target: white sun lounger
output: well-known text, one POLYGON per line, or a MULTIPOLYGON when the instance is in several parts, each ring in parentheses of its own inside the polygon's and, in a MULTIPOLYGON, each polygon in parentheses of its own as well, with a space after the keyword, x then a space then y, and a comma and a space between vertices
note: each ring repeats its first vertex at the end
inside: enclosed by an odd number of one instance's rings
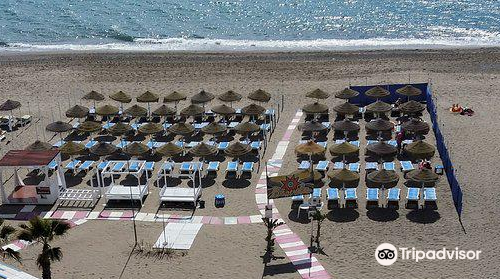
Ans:
POLYGON ((147 185, 130 186, 116 185, 111 185, 105 195, 108 200, 140 200, 142 208, 142 201, 144 197, 148 194, 148 189, 147 185))
POLYGON ((319 171, 323 171, 323 172, 327 171, 329 163, 329 161, 319 161, 315 169, 315 170, 319 171))
POLYGON ((302 161, 301 162, 298 168, 300 170, 305 170, 309 169, 311 164, 310 163, 309 161, 304 160, 302 161))
POLYGON ((395 163, 393 162, 384 162, 383 165, 383 169, 388 170, 395 171, 395 163))
POLYGON ((331 126, 331 122, 325 121, 326 122, 322 122, 321 124, 326 127, 327 130, 330 130, 331 126))

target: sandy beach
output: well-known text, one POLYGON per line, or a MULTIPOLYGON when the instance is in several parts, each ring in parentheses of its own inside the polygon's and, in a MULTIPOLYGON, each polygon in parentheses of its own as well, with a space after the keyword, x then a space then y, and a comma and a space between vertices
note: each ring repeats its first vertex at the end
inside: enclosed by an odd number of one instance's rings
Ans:
MULTIPOLYGON (((191 96, 203 89, 216 95, 232 89, 245 96, 260 87, 274 96, 268 106, 276 107, 284 95, 284 108, 263 160, 269 160, 297 110, 311 101, 304 98, 305 93, 317 88, 332 93, 351 85, 367 85, 418 82, 430 82, 437 107, 440 124, 463 191, 463 231, 454 208, 449 187, 444 176, 438 184, 438 212, 424 216, 415 214, 401 207, 397 216, 370 215, 365 208, 364 192, 360 192, 360 207, 348 217, 333 214, 323 223, 323 242, 325 255, 315 255, 333 278, 401 277, 418 278, 495 278, 499 272, 500 257, 497 252, 500 247, 499 195, 496 183, 500 167, 498 160, 500 135, 496 132, 500 122, 498 85, 500 81, 500 48, 479 49, 405 50, 333 52, 251 53, 64 53, 0 54, 0 103, 9 98, 23 103, 20 114, 32 114, 35 120, 29 127, 7 134, 7 140, 0 143, 0 155, 11 149, 22 149, 37 138, 48 140, 54 136, 43 132, 44 127, 55 120, 64 119, 64 111, 73 104, 91 105, 80 97, 93 89, 106 95, 122 90, 136 97, 148 89, 163 96, 175 90, 191 96), (420 262, 400 261, 389 267, 378 265, 373 256, 376 247, 385 241, 401 247, 424 249, 444 249, 482 250, 480 260, 424 261, 420 262), (473 117, 451 115, 447 109, 454 103, 471 107, 477 112, 473 117)), ((265 268, 262 262, 265 245, 265 229, 262 224, 204 225, 188 253, 161 260, 133 255, 128 259, 133 244, 132 225, 130 221, 91 220, 71 230, 67 236, 53 243, 62 247, 64 259, 53 265, 53 278, 171 278, 302 278, 287 259, 278 259, 265 268)), ((259 215, 255 200, 255 187, 262 169, 241 185, 229 185, 218 178, 205 188, 203 195, 207 208, 195 210, 195 215, 221 217, 259 215), (221 209, 213 207, 213 196, 221 192, 226 195, 227 205, 221 209)), ((290 211, 290 199, 275 200, 277 208, 291 229, 308 244, 311 223, 296 221, 296 211, 290 211)), ((7 261, 36 276, 40 274, 35 262, 40 246, 31 246, 21 251, 23 265, 7 261)), ((163 230, 161 223, 137 222, 140 241, 153 244, 163 230)), ((297 162, 293 150, 302 134, 296 129, 292 135, 280 173, 285 174, 297 169, 297 162)), ((156 213, 158 209, 158 188, 152 186, 152 191, 140 212, 156 213)), ((331 107, 343 101, 332 97, 324 102, 331 107)), ((190 215, 190 211, 161 211, 167 214, 190 215)), ((234 106, 243 107, 251 102, 245 98, 234 106)), ((276 256, 285 257, 283 249, 276 247, 276 256)), ((435 144, 434 136, 429 133, 428 142, 435 144)), ((103 209, 102 199, 95 208, 103 209)), ((188 100, 178 106, 187 107, 188 100)), ((215 99, 211 105, 221 103, 215 99)), ((21 222, 8 221, 16 225, 21 222)), ((110 99, 104 102, 114 104, 110 99)))

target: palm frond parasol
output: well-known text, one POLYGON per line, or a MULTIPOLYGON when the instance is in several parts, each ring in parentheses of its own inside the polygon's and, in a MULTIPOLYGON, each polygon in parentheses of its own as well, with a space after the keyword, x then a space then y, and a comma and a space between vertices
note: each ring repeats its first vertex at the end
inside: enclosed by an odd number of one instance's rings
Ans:
POLYGON ((193 133, 195 130, 194 126, 188 123, 182 122, 178 122, 171 126, 168 130, 170 132, 179 135, 187 135, 193 133))
POLYGON ((77 128, 78 131, 83 132, 92 133, 100 131, 102 129, 101 124, 98 123, 93 121, 85 121, 81 123, 80 124, 77 128))
POLYGON ((238 133, 244 135, 255 132, 260 131, 260 126, 256 124, 249 122, 243 122, 234 127, 234 130, 238 133))
POLYGON ((144 103, 152 103, 157 102, 159 101, 159 97, 156 94, 149 91, 147 91, 137 97, 137 102, 144 103))
POLYGON ((200 106, 195 104, 192 104, 187 107, 181 110, 180 113, 183 116, 197 116, 202 114, 206 111, 200 106))
POLYGON ((184 149, 171 142, 168 143, 156 149, 156 153, 166 157, 170 157, 178 155, 182 153, 184 149))
POLYGON ((322 146, 318 144, 313 141, 308 141, 308 142, 301 144, 297 145, 295 149, 295 153, 298 155, 315 155, 324 154, 325 150, 326 149, 322 146))
POLYGON ((271 94, 261 89, 259 89, 249 94, 248 97, 249 99, 260 102, 269 102, 271 98, 271 94))
POLYGON ((402 124, 401 128, 402 128, 403 131, 413 132, 412 133, 424 135, 428 133, 430 130, 429 124, 423 121, 414 118, 402 124))
POLYGON ((231 90, 228 91, 218 96, 218 99, 224 102, 230 102, 230 103, 234 102, 239 101, 242 99, 242 95, 239 94, 231 90))
POLYGON ((396 186, 399 180, 399 177, 395 171, 382 169, 380 170, 374 171, 368 174, 367 176, 367 180, 373 184, 369 185, 367 183, 367 186, 372 186, 380 188, 380 187, 387 188, 391 188, 396 186))
POLYGON ((89 151, 93 154, 94 154, 98 156, 107 156, 112 154, 117 151, 117 147, 109 143, 104 142, 100 142, 98 143, 92 147, 91 147, 89 151))
POLYGON ((386 131, 390 131, 394 128, 394 124, 391 122, 390 121, 379 118, 377 118, 377 119, 369 121, 365 126, 368 131, 375 131, 377 132, 382 131, 380 132, 386 131))
POLYGON ((205 144, 207 143, 202 142, 189 150, 189 154, 190 153, 194 156, 200 157, 204 157, 212 155, 216 153, 217 153, 218 150, 216 146, 205 144))
POLYGON ((143 117, 147 116, 148 111, 147 109, 136 104, 128 108, 124 111, 124 113, 133 117, 143 117))
POLYGON ((255 104, 251 104, 247 106, 246 106, 241 109, 241 113, 245 115, 250 115, 252 116, 259 115, 263 114, 266 110, 265 108, 259 105, 255 104))
POLYGON ((214 113, 222 115, 231 115, 236 113, 235 109, 224 104, 220 105, 219 105, 212 108, 211 111, 214 113))
POLYGON ((378 113, 383 113, 388 112, 392 110, 392 106, 389 104, 379 100, 377 100, 377 101, 366 106, 366 110, 367 112, 378 113))
POLYGON ((338 114, 347 115, 351 115, 355 114, 359 112, 359 107, 350 103, 346 102, 343 103, 334 107, 333 106, 333 110, 337 112, 338 114))
POLYGON ((356 123, 348 120, 347 119, 345 120, 337 121, 333 123, 332 127, 335 131, 352 132, 358 131, 360 130, 360 126, 356 123))
POLYGON ((102 106, 97 108, 95 113, 101 116, 110 116, 117 115, 119 112, 119 108, 116 107, 111 105, 104 105, 102 106))
POLYGON ((390 92, 382 87, 380 86, 375 86, 365 92, 365 95, 369 97, 379 99, 379 98, 383 98, 389 96, 390 96, 390 92))
POLYGON ((405 150, 412 158, 417 159, 429 159, 433 157, 435 153, 435 147, 423 141, 419 140, 409 144, 405 147, 405 150))
POLYGON ((138 142, 134 142, 130 144, 128 144, 124 149, 123 147, 123 152, 130 155, 131 156, 139 156, 144 154, 148 152, 149 151, 149 147, 146 145, 138 142))
POLYGON ((326 92, 318 88, 319 89, 316 89, 307 93, 306 96, 306 97, 316 99, 325 99, 329 98, 330 95, 326 92))
POLYGON ((133 129, 131 125, 121 122, 117 122, 117 123, 108 129, 108 132, 113 135, 118 136, 124 135, 132 131, 133 129))
POLYGON ((138 130, 142 133, 145 134, 155 134, 163 131, 163 127, 162 125, 157 123, 150 122, 140 126, 138 130))
POLYGON ((419 102, 412 100, 409 101, 404 103, 399 106, 400 111, 406 114, 410 114, 417 113, 421 112, 425 110, 425 106, 419 102))
POLYGON ((72 107, 65 112, 66 117, 71 118, 82 118, 86 117, 89 113, 89 109, 83 106, 79 105, 76 105, 72 107))
POLYGON ((397 153, 397 148, 392 145, 380 141, 375 143, 370 144, 366 147, 367 151, 371 152, 379 156, 395 156, 397 153))
POLYGON ((82 99, 87 100, 99 101, 103 101, 105 99, 104 95, 101 94, 93 90, 83 96, 82 99))
POLYGON ((83 144, 74 142, 73 141, 69 141, 62 145, 59 149, 61 153, 69 155, 76 155, 81 154, 85 147, 83 144))
POLYGON ((215 95, 204 90, 203 90, 196 94, 192 97, 191 98, 191 102, 194 104, 204 104, 208 102, 209 102, 215 98, 215 95))
POLYGON ((9 99, 0 105, 0 111, 11 111, 20 107, 21 107, 21 103, 17 101, 14 101, 9 99))
POLYGON ((341 99, 348 99, 356 97, 359 95, 359 92, 352 89, 348 87, 340 91, 335 94, 335 97, 341 99))
POLYGON ((41 140, 36 140, 36 141, 25 148, 25 150, 34 151, 45 151, 50 150, 54 147, 49 143, 40 141, 41 140))
POLYGON ((46 130, 51 132, 60 133, 66 132, 72 130, 73 128, 74 127, 70 124, 62 121, 58 121, 51 123, 46 126, 46 130))
POLYGON ((419 89, 411 85, 407 85, 403 87, 396 90, 397 93, 408 97, 418 96, 422 94, 422 91, 419 89))
POLYGON ((113 94, 109 96, 111 99, 120 103, 129 103, 132 101, 132 97, 126 93, 122 91, 118 91, 118 92, 113 94))
POLYGON ((252 149, 250 145, 241 143, 242 142, 237 142, 230 144, 224 151, 224 153, 228 156, 235 157, 239 157, 251 152, 252 149))
POLYGON ((330 147, 329 150, 330 154, 333 156, 347 156, 351 154, 357 154, 355 153, 359 152, 359 148, 347 142, 344 142, 340 144, 335 144, 330 147))
POLYGON ((319 102, 315 102, 315 103, 305 105, 304 107, 303 105, 302 111, 306 113, 311 114, 327 113, 329 109, 329 108, 327 105, 318 103, 319 102))
POLYGON ((212 122, 202 128, 201 129, 202 132, 206 134, 219 134, 224 132, 227 130, 227 126, 216 122, 212 122))
POLYGON ((176 111, 172 108, 169 107, 165 105, 162 105, 152 112, 153 115, 160 116, 168 116, 175 115, 176 113, 176 111))

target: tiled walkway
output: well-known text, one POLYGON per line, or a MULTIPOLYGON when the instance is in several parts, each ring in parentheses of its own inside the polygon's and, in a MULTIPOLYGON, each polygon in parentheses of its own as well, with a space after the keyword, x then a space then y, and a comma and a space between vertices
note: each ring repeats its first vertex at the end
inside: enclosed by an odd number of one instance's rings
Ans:
MULTIPOLYGON (((326 279, 331 277, 325 269, 309 250, 307 245, 285 224, 274 231, 277 244, 284 250, 286 255, 298 271, 302 278, 326 279)), ((271 177, 276 176, 281 168, 284 157, 289 144, 291 136, 302 116, 302 112, 298 111, 288 127, 283 137, 279 143, 275 152, 267 164, 267 175, 271 177)), ((261 175, 255 190, 255 197, 258 208, 263 216, 267 202, 266 170, 264 170, 261 175)), ((273 218, 282 220, 278 210, 273 205, 273 218)), ((269 204, 274 204, 273 200, 269 200, 269 204)))

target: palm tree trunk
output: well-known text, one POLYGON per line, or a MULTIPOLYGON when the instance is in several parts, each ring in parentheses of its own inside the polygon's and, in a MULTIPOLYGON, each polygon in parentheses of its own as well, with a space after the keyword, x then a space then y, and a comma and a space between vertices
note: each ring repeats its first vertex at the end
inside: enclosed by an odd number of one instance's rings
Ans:
POLYGON ((45 279, 51 279, 51 265, 50 260, 49 260, 45 262, 42 267, 42 278, 45 279))

